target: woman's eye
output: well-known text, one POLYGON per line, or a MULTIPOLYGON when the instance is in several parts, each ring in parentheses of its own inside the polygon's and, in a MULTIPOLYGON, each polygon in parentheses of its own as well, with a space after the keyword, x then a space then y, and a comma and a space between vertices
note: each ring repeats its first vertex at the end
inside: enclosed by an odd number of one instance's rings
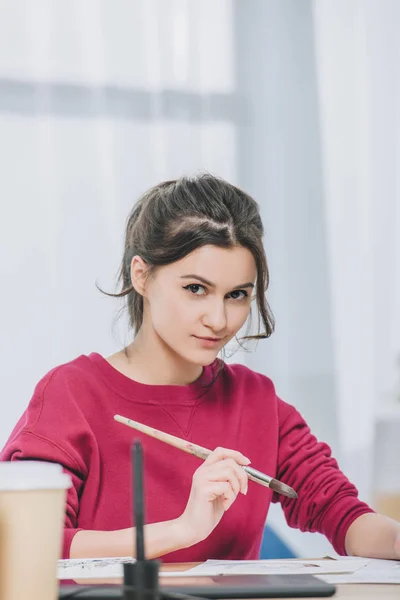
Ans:
POLYGON ((187 287, 186 285, 184 289, 191 291, 194 295, 203 295, 205 292, 205 287, 199 284, 189 284, 187 287))
POLYGON ((243 290, 235 290, 229 295, 235 300, 241 300, 247 298, 248 296, 247 292, 243 290))

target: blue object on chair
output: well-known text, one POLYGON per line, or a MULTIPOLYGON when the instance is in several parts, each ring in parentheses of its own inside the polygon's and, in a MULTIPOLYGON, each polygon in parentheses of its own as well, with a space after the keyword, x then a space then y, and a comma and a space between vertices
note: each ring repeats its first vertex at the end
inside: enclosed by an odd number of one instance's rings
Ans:
POLYGON ((260 559, 273 559, 296 558, 296 556, 287 544, 284 543, 281 539, 270 526, 266 525, 264 531, 261 547, 260 554, 260 559))

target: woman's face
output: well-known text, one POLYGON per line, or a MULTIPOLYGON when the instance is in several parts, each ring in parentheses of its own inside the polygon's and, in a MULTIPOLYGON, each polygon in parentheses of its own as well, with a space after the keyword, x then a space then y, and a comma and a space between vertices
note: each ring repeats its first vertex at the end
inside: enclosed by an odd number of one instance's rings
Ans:
POLYGON ((208 245, 199 248, 181 260, 166 266, 158 268, 145 284, 144 297, 144 327, 151 327, 153 331, 167 347, 181 358, 191 363, 204 366, 213 362, 220 350, 231 340, 244 324, 248 316, 256 277, 256 266, 252 253, 246 248, 238 246, 229 249, 208 245))

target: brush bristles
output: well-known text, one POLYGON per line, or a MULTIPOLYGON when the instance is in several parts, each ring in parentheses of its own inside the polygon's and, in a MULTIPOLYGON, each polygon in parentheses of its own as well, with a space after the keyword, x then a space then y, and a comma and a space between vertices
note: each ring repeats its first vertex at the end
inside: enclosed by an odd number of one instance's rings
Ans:
POLYGON ((276 479, 272 479, 269 485, 269 487, 273 490, 278 493, 286 496, 290 498, 298 498, 298 496, 294 489, 287 485, 281 482, 276 479))

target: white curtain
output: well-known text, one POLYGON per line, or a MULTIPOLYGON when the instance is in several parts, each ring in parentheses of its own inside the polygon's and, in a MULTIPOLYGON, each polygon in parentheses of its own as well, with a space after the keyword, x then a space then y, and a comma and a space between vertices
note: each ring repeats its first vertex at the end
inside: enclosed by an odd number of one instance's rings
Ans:
POLYGON ((111 326, 119 304, 104 297, 96 290, 95 281, 111 292, 122 253, 124 221, 134 201, 145 189, 161 180, 205 169, 236 182, 236 131, 241 108, 236 95, 233 50, 232 2, 228 0, 193 2, 186 0, 84 0, 5 0, 0 3, 0 191, 1 205, 0 234, 2 289, 0 328, 3 342, 0 349, 2 398, 1 445, 32 395, 33 386, 48 369, 79 354, 95 350, 108 354, 127 341, 124 323, 116 332, 111 326))
POLYGON ((377 428, 377 420, 381 409, 392 404, 396 415, 395 399, 399 368, 396 358, 400 353, 400 192, 399 184, 400 116, 400 77, 399 70, 400 48, 400 4, 395 0, 314 0, 314 13, 316 55, 325 211, 331 298, 339 432, 343 469, 358 485, 362 497, 372 502, 376 491, 400 491, 399 458, 398 432, 377 428), (388 435, 393 437, 389 460, 382 461, 382 445, 388 435))

